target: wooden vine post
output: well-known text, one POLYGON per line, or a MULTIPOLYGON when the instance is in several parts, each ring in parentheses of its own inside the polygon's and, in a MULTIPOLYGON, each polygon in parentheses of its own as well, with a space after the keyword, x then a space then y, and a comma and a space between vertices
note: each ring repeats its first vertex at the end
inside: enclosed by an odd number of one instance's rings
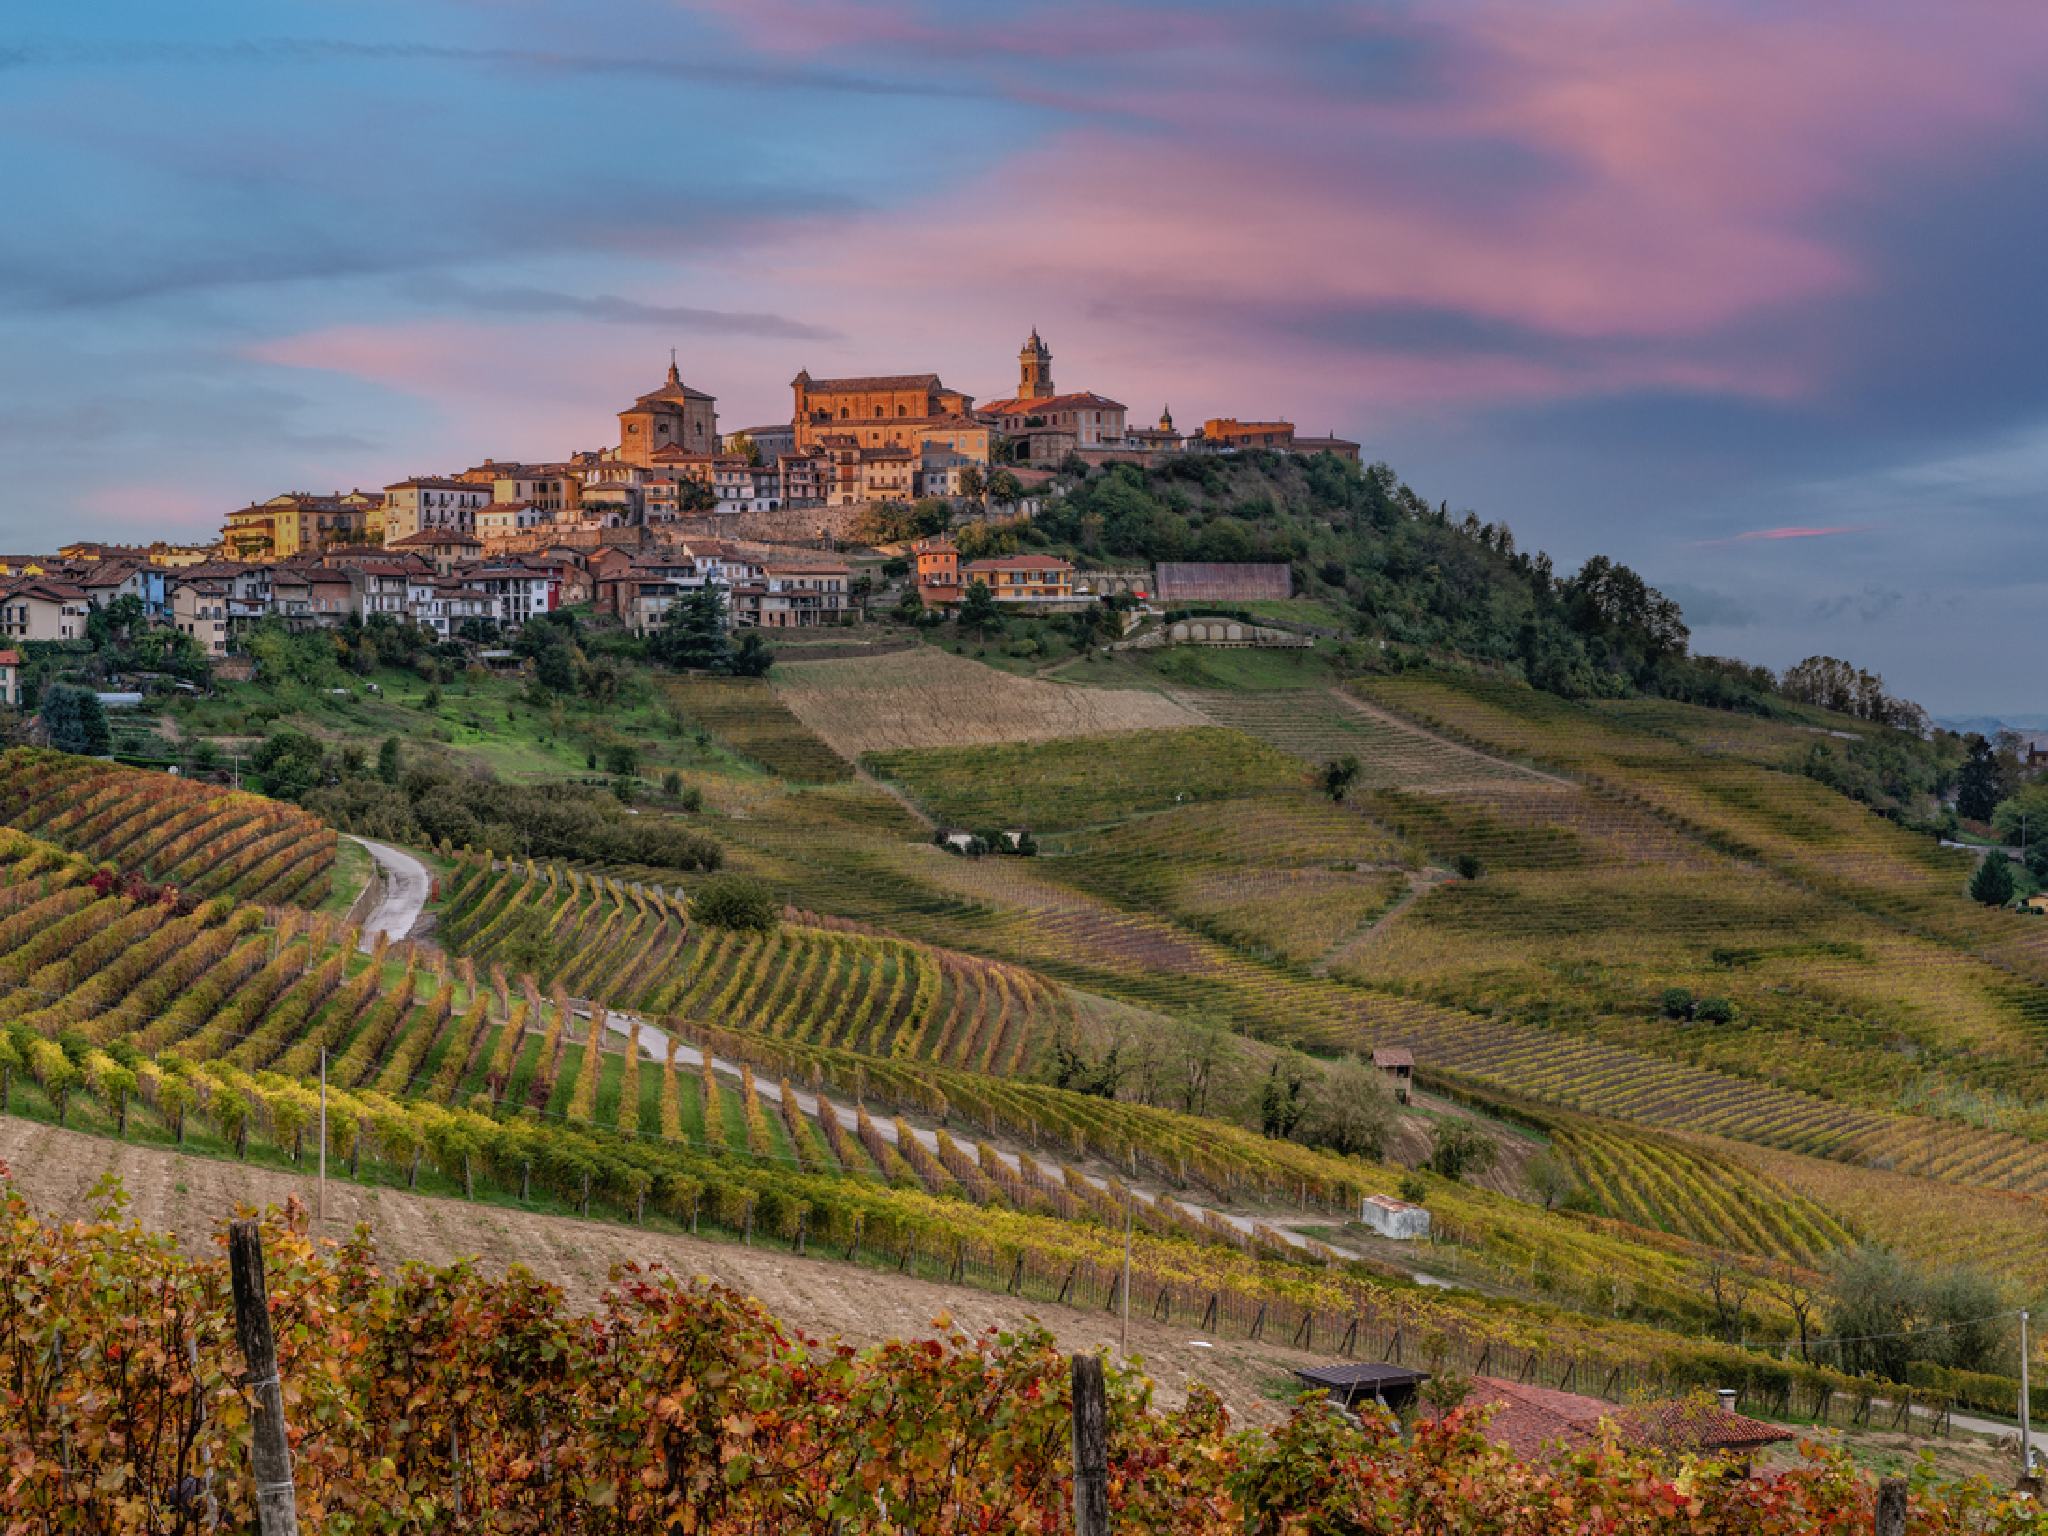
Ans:
POLYGON ((1107 1461, 1108 1436, 1103 1361, 1099 1354, 1078 1354, 1072 1357, 1072 1423, 1074 1536, 1108 1536, 1107 1461))
POLYGON ((260 1536, 297 1536, 298 1529, 292 1468, 265 1281, 261 1238, 255 1219, 242 1219, 231 1222, 229 1249, 237 1341, 246 1365, 248 1385, 255 1401, 252 1429, 252 1458, 260 1536))

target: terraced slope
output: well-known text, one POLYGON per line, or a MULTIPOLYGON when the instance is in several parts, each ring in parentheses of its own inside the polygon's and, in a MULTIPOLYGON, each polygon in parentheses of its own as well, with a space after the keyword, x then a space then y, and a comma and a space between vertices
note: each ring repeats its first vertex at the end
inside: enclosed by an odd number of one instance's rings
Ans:
POLYGON ((1172 696, 1217 724, 1240 730, 1313 765, 1355 754, 1361 765, 1358 788, 1405 787, 1431 791, 1535 781, 1540 775, 1439 738, 1332 690, 1307 689, 1258 693, 1178 690, 1172 696))

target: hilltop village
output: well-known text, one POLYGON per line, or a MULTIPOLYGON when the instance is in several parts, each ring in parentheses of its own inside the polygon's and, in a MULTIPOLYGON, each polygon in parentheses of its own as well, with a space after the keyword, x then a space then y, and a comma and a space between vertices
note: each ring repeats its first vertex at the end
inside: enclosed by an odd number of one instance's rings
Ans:
MULTIPOLYGON (((874 523, 871 509, 937 503, 953 515, 1028 515, 1055 474, 1123 463, 1151 467, 1183 455, 1232 455, 1248 449, 1359 460, 1357 442, 1299 434, 1291 422, 1217 418, 1184 435, 1165 409, 1154 427, 1129 425, 1127 406, 1095 391, 1062 392, 1054 382, 1052 351, 1034 330, 1021 349, 1014 395, 982 405, 928 373, 828 379, 796 376, 790 420, 735 429, 720 424, 715 396, 684 381, 672 358, 665 381, 619 412, 618 444, 550 460, 488 458, 470 469, 405 477, 374 491, 280 494, 231 511, 211 544, 111 545, 80 540, 51 553, 0 556, 0 642, 83 640, 89 614, 131 597, 147 619, 188 637, 205 660, 225 661, 238 631, 273 615, 295 628, 332 627, 382 614, 450 638, 484 638, 560 607, 586 604, 644 637, 688 593, 715 589, 728 628, 801 629, 844 621, 858 604, 852 571, 834 556, 874 523)), ((1076 598, 1070 563, 1047 557, 1020 566, 1000 555, 962 565, 934 545, 920 563, 919 595, 935 610, 957 605, 974 581, 986 581, 998 601, 1058 601, 1076 598)))

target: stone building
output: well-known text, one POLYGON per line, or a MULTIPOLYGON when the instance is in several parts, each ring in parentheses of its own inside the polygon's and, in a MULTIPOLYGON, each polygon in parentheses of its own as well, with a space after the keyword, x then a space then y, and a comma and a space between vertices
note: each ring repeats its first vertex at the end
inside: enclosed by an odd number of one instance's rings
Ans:
POLYGON ((722 445, 716 421, 715 397, 682 383, 673 360, 664 387, 641 397, 619 415, 621 436, 618 457, 629 464, 649 465, 660 450, 673 449, 695 454, 717 453, 722 445))
POLYGON ((988 441, 986 428, 972 418, 973 397, 946 388, 936 374, 814 379, 805 370, 793 380, 795 446, 798 451, 823 445, 826 437, 852 437, 861 448, 906 448, 915 452, 929 439, 939 436, 958 451, 973 452, 977 442, 981 459, 986 462, 988 441))

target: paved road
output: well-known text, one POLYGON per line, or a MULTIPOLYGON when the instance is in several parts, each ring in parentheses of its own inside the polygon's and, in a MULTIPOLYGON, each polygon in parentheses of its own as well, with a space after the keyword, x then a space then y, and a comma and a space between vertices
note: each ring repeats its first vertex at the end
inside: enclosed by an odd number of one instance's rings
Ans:
POLYGON ((377 932, 388 933, 392 942, 404 939, 418 922, 432 891, 432 874, 426 865, 408 851, 359 837, 354 839, 372 855, 383 877, 385 893, 365 920, 359 948, 366 953, 372 950, 377 932))

